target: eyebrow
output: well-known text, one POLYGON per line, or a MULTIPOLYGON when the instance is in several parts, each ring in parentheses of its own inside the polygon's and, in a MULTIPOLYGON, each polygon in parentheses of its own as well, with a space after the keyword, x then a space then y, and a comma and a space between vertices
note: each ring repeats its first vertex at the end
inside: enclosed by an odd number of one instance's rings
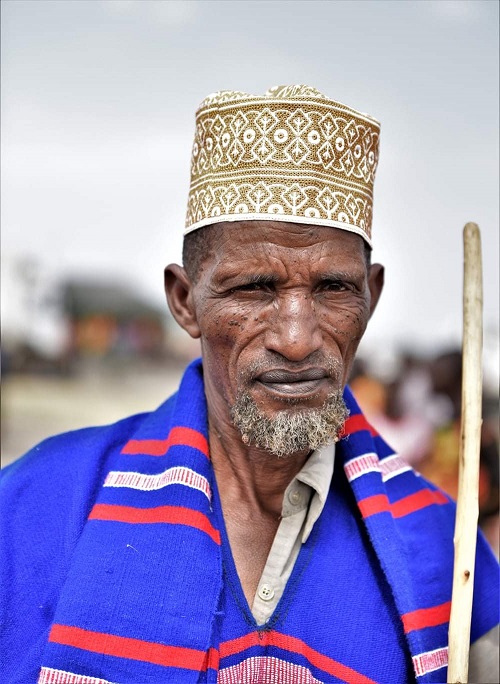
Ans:
POLYGON ((348 280, 357 279, 364 276, 364 271, 355 269, 348 271, 342 270, 334 271, 330 271, 324 272, 318 275, 318 280, 348 280))
POLYGON ((224 286, 231 285, 232 281, 235 281, 239 285, 259 284, 266 285, 277 283, 280 279, 275 275, 270 274, 232 273, 220 279, 219 283, 224 286))

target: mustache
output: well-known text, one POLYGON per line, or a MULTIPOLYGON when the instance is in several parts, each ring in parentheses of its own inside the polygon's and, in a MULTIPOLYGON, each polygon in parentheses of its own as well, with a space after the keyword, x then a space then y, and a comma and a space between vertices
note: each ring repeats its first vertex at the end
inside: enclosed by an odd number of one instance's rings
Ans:
POLYGON ((319 375, 318 371, 322 371, 324 375, 331 378, 335 381, 339 381, 342 377, 343 367, 337 358, 330 356, 326 356, 320 352, 315 352, 300 362, 293 362, 275 352, 269 352, 265 358, 256 360, 249 364, 240 375, 240 379, 247 383, 255 381, 264 374, 272 374, 274 370, 292 375, 319 375))

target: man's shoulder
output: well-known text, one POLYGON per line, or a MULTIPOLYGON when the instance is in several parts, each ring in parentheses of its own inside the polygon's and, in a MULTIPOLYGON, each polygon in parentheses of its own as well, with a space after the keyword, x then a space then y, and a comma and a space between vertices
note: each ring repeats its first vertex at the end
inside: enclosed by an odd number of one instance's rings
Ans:
POLYGON ((107 457, 113 449, 121 442, 125 442, 138 428, 142 422, 149 414, 145 413, 127 417, 112 424, 89 427, 79 429, 55 435, 45 439, 0 472, 1 487, 7 487, 20 478, 25 479, 37 479, 45 473, 50 474, 52 480, 69 468, 78 471, 84 469, 87 463, 95 465, 107 457))
MULTIPOLYGON (((38 444, 14 462, 0 471, 0 476, 3 480, 33 468, 49 466, 56 468, 79 464, 84 459, 100 458, 109 451, 122 445, 136 433, 147 419, 154 414, 154 410, 135 414, 109 424, 86 427, 62 433, 49 437, 38 444)), ((163 416, 168 418, 176 395, 174 394, 165 401, 160 408, 163 416)))
POLYGON ((12 669, 24 673, 15 681, 33 681, 24 674, 26 663, 39 663, 43 646, 61 590, 71 566, 73 555, 106 475, 111 470, 127 442, 147 426, 149 419, 159 420, 158 413, 168 422, 172 404, 171 398, 156 412, 140 414, 128 417, 113 424, 76 430, 46 439, 22 457, 0 472, 0 588, 3 615, 7 616, 4 634, 5 652, 12 654, 12 669), (18 651, 20 643, 29 647, 25 662, 19 658, 18 651))
MULTIPOLYGON (((50 500, 59 499, 59 503, 70 498, 78 499, 89 504, 94 498, 114 460, 128 440, 134 436, 153 413, 146 412, 127 417, 112 424, 84 428, 56 435, 45 440, 35 446, 23 456, 0 471, 0 497, 6 505, 8 500, 15 500, 22 505, 36 506, 42 504, 50 493, 50 500)), ((162 415, 168 417, 173 396, 162 405, 162 415)))

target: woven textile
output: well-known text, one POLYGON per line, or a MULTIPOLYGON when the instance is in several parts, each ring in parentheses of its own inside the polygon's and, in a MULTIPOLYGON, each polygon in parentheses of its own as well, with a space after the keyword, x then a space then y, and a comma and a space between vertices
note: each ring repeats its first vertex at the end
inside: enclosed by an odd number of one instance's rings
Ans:
POLYGON ((210 224, 225 221, 264 219, 331 226, 358 233, 371 245, 373 185, 378 158, 379 124, 374 119, 351 108, 329 99, 314 88, 299 85, 274 87, 261 97, 233 91, 221 91, 205 99, 198 109, 191 164, 191 182, 186 221, 186 233, 210 224))
MULTIPOLYGON (((346 475, 334 483, 324 511, 303 548, 278 608, 268 624, 260 629, 241 605, 241 593, 231 562, 207 440, 207 414, 200 361, 188 367, 178 393, 155 412, 127 419, 113 426, 84 430, 50 439, 2 473, 1 548, 10 548, 12 538, 23 541, 0 561, 1 586, 7 589, 2 619, 6 673, 1 679, 9 684, 157 684, 163 682, 215 682, 219 684, 280 681, 286 684, 325 682, 392 683, 410 664, 418 682, 442 682, 446 680, 447 630, 450 609, 454 507, 447 497, 412 472, 390 449, 365 420, 347 388, 345 397, 351 412, 336 450, 336 460, 346 475), (315 591, 317 577, 321 577, 321 591, 315 591)), ((498 623, 498 565, 480 537, 479 541, 471 639, 475 641, 498 623)))

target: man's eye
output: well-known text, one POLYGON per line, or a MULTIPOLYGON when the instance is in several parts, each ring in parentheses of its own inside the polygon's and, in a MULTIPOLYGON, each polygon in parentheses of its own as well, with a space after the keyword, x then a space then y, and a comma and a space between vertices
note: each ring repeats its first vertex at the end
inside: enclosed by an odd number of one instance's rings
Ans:
POLYGON ((259 290, 263 288, 263 284, 255 282, 251 283, 248 283, 239 287, 238 289, 246 291, 254 291, 259 290))
POLYGON ((231 288, 231 292, 254 292, 267 291, 272 288, 272 283, 268 282, 261 281, 255 280, 255 281, 234 287, 231 288))
POLYGON ((262 282, 252 282, 244 284, 231 288, 231 292, 254 292, 269 289, 269 284, 262 282))
POLYGON ((322 289, 327 291, 340 292, 345 291, 349 289, 347 284, 341 281, 324 281, 321 285, 322 289))

